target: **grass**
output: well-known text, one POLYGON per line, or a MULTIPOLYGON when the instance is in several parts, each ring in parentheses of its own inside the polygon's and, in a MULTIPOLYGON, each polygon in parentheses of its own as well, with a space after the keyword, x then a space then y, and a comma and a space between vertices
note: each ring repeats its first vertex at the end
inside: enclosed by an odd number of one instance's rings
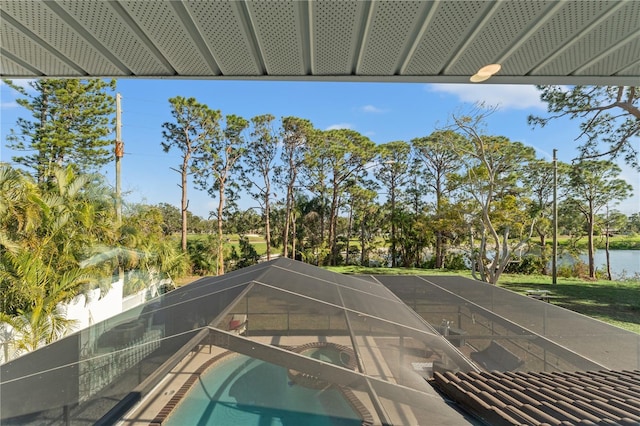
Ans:
MULTIPOLYGON (((259 255, 263 255, 266 254, 266 242, 263 236, 260 236, 252 234, 248 235, 249 241, 259 255)), ((239 251, 239 235, 235 234, 228 234, 226 238, 225 246, 230 247, 235 247, 236 251, 239 251)), ((188 234, 188 240, 195 241, 200 240, 205 242, 210 235, 201 234, 188 234)), ((278 252, 279 248, 272 248, 272 253, 278 252)))
MULTIPOLYGON (((609 242, 611 250, 640 250, 640 235, 617 235, 611 237, 609 242)), ((605 238, 598 236, 594 238, 594 244, 597 249, 604 249, 605 245, 605 238)), ((568 246, 570 242, 570 238, 565 236, 559 236, 558 241, 559 247, 568 246)), ((587 244, 587 237, 585 236, 576 242, 577 247, 586 250, 587 244)))
MULTIPOLYGON (((553 298, 552 303, 556 305, 640 334, 640 281, 588 281, 575 278, 563 278, 559 277, 555 285, 551 283, 551 277, 540 275, 503 274, 498 284, 499 286, 524 295, 527 290, 549 290, 553 298)), ((335 272, 350 274, 365 274, 380 275, 384 274, 401 275, 456 275, 471 278, 470 271, 441 271, 437 270, 390 268, 364 268, 353 266, 347 267, 332 267, 326 268, 335 272)))
POLYGON ((521 293, 533 289, 549 290, 553 297, 554 304, 625 329, 633 332, 640 333, 640 281, 586 281, 578 279, 559 278, 557 284, 551 284, 549 277, 507 275, 500 281, 499 285, 504 288, 521 293))
MULTIPOLYGON (((640 334, 640 281, 588 281, 576 278, 558 278, 558 284, 552 285, 550 276, 532 275, 503 274, 498 285, 504 288, 523 294, 528 290, 535 289, 551 290, 554 304, 640 334)), ((405 275, 455 275, 471 278, 470 271, 448 271, 411 268, 370 268, 351 266, 327 267, 331 271, 346 274, 366 274, 375 275, 382 274, 405 275)), ((615 240, 619 248, 635 248, 640 249, 640 236, 617 236, 612 238, 612 247, 615 240)), ((250 235, 249 240, 259 254, 266 254, 266 245, 262 236, 250 235)), ((227 244, 235 246, 238 251, 238 235, 229 235, 227 244)), ((204 235, 190 235, 190 239, 208 238, 204 235)), ((182 280, 181 285, 199 277, 189 277, 190 279, 182 280)), ((567 239, 561 239, 560 243, 566 243, 567 239)), ((273 253, 277 253, 279 249, 273 249, 273 253)))
MULTIPOLYGON (((540 275, 503 274, 498 285, 503 288, 525 295, 527 290, 547 290, 551 292, 553 304, 582 314, 630 331, 640 334, 640 281, 588 281, 576 278, 565 278, 559 277, 555 285, 551 283, 551 277, 540 275)), ((343 274, 379 275, 439 275, 460 276, 471 278, 470 271, 446 271, 409 268, 369 268, 353 266, 341 266, 339 267, 326 267, 326 269, 343 274)), ((181 279, 180 286, 196 280, 201 277, 191 276, 181 279)))

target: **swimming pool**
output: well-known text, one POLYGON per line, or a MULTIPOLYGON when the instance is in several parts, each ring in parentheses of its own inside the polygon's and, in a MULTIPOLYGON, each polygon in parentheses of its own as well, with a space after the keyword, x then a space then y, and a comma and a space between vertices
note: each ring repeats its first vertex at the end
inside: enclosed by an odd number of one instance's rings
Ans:
POLYGON ((337 350, 331 347, 321 347, 317 348, 313 348, 304 350, 300 352, 303 355, 326 362, 345 367, 349 368, 353 358, 349 353, 337 350))
POLYGON ((332 388, 320 390, 307 388, 293 383, 288 377, 287 369, 242 355, 233 355, 216 363, 200 377, 167 419, 164 424, 172 426, 183 425, 268 425, 351 426, 362 425, 362 420, 338 389, 332 388))

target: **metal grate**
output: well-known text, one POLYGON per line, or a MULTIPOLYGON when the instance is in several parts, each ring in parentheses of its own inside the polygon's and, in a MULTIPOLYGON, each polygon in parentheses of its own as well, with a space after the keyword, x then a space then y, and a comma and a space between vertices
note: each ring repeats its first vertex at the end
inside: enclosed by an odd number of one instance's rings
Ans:
POLYGON ((234 75, 245 76, 262 74, 252 51, 251 44, 246 28, 246 24, 241 19, 237 4, 233 2, 212 2, 190 1, 185 4, 218 64, 223 75, 234 75))
POLYGON ((321 75, 349 75, 353 73, 352 66, 355 54, 355 47, 356 36, 361 30, 360 21, 364 3, 319 1, 312 3, 313 17, 313 48, 315 69, 314 73, 321 75))
MULTIPOLYGON (((25 74, 30 73, 30 71, 13 61, 9 59, 5 56, 1 56, 0 59, 0 73, 5 74, 5 73, 10 74, 25 74)), ((0 35, 4 39, 4 35, 0 35)))
MULTIPOLYGON (((89 43, 74 30, 73 23, 66 22, 56 14, 43 2, 36 2, 8 1, 2 3, 2 9, 8 11, 14 19, 41 39, 45 40, 65 57, 76 63, 80 69, 89 74, 108 75, 118 74, 120 70, 104 57, 89 43)), ((58 70, 51 71, 43 61, 42 57, 38 56, 36 61, 33 61, 36 68, 41 69, 45 75, 57 74, 58 70)), ((25 56, 23 52, 15 51, 13 53, 28 60, 29 56, 25 56)), ((77 70, 72 74, 79 74, 77 70)))
MULTIPOLYGON (((589 61, 589 54, 597 53, 598 54, 607 52, 619 42, 623 40, 627 37, 635 34, 635 45, 640 47, 640 3, 636 2, 627 2, 624 6, 597 26, 585 37, 570 47, 567 57, 576 59, 568 65, 575 71, 584 63, 589 61)), ((621 61, 623 66, 631 63, 637 61, 638 56, 625 57, 621 56, 619 52, 611 52, 609 54, 621 61)), ((585 72, 577 72, 577 74, 581 74, 585 72)), ((601 68, 599 72, 603 72, 601 68)))
POLYGON ((179 74, 195 76, 208 74, 210 70, 183 24, 176 14, 170 2, 158 1, 151 2, 147 1, 128 1, 120 2, 148 37, 153 41, 168 61, 179 74))
MULTIPOLYGON (((32 65, 40 72, 47 70, 51 72, 66 75, 79 75, 78 71, 69 66, 54 56, 47 50, 24 35, 24 33, 16 29, 10 24, 6 22, 2 22, 0 33, 0 37, 2 41, 2 48, 10 52, 17 52, 20 59, 33 58, 38 58, 32 61, 32 65)), ((2 74, 9 73, 15 69, 18 73, 25 68, 19 66, 12 61, 2 55, 2 74), (17 68, 12 67, 18 66, 17 68)), ((23 75, 29 75, 32 72, 28 72, 23 75)))
MULTIPOLYGON (((464 52, 448 70, 451 74, 460 75, 472 75, 483 66, 498 61, 500 57, 512 44, 514 40, 518 40, 523 33, 535 22, 540 19, 547 6, 551 2, 537 1, 518 1, 501 3, 494 9, 492 14, 475 38, 466 46, 464 52)), ((509 68, 504 66, 500 74, 509 74, 509 68)))
POLYGON ((107 2, 91 2, 72 0, 60 1, 60 5, 109 50, 116 56, 135 74, 147 75, 154 74, 166 74, 170 72, 149 50, 126 23, 121 20, 107 2))
POLYGON ((292 1, 282 2, 268 2, 249 3, 249 10, 255 24, 255 29, 261 53, 264 57, 267 73, 276 75, 304 74, 304 69, 300 30, 296 18, 294 4, 297 3, 292 1))
POLYGON ((411 36, 413 29, 421 24, 420 20, 424 9, 429 7, 429 3, 421 1, 413 1, 411 2, 391 2, 375 3, 373 7, 373 16, 363 49, 363 60, 357 72, 367 75, 384 75, 393 74, 406 47, 411 41, 411 36))
POLYGON ((544 62, 532 70, 532 74, 545 74, 550 73, 556 75, 563 72, 570 73, 576 69, 573 59, 566 58, 566 48, 575 41, 577 36, 596 20, 611 5, 604 2, 585 1, 587 2, 570 2, 543 27, 532 39, 538 41, 536 48, 537 56, 545 59, 549 58, 548 63, 544 62), (548 53, 558 49, 565 52, 561 55, 551 55, 548 53))
POLYGON ((450 2, 439 5, 429 26, 409 63, 405 73, 409 75, 434 74, 439 74, 467 37, 474 22, 481 17, 489 5, 489 2, 477 1, 469 1, 467 2, 450 2))

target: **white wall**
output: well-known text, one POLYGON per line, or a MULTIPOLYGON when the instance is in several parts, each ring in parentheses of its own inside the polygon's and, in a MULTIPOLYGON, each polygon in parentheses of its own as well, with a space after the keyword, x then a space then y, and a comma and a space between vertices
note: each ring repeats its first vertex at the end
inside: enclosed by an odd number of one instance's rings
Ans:
MULTIPOLYGON (((166 281, 150 283, 147 288, 142 290, 136 294, 125 297, 123 295, 123 279, 112 283, 111 289, 101 298, 99 288, 90 291, 87 296, 81 294, 68 303, 57 305, 61 312, 65 314, 66 318, 75 322, 69 333, 79 331, 144 303, 148 300, 158 295, 158 286, 166 281)), ((0 323, 0 364, 8 361, 22 354, 16 352, 11 343, 14 339, 14 331, 8 324, 0 323)))

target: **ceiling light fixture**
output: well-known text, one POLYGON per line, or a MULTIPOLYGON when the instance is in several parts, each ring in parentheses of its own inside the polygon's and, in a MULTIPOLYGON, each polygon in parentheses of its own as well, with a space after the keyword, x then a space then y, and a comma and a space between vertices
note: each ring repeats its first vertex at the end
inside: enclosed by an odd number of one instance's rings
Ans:
POLYGON ((500 71, 502 65, 498 64, 490 64, 481 68, 477 73, 470 77, 470 82, 476 83, 484 81, 488 79, 495 74, 500 71))

